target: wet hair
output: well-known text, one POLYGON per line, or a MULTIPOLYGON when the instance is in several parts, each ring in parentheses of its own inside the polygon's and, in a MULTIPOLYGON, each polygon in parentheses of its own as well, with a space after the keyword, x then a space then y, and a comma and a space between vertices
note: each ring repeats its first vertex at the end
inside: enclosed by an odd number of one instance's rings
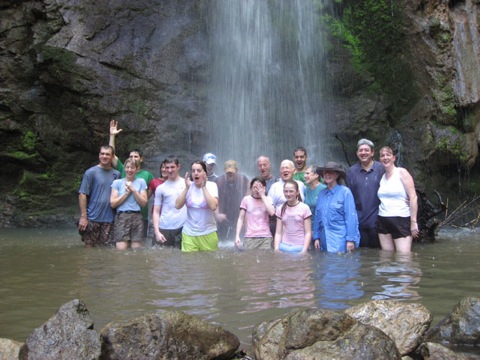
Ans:
POLYGON ((143 157, 143 153, 140 149, 136 148, 135 148, 131 150, 130 153, 135 152, 139 154, 139 157, 143 157))
POLYGON ((132 163, 135 167, 137 170, 140 166, 140 165, 138 161, 132 158, 128 158, 125 160, 124 167, 125 169, 127 165, 127 164, 132 163))
POLYGON ((295 152, 300 151, 304 152, 305 156, 307 156, 307 151, 303 146, 299 146, 297 147, 296 147, 293 153, 295 156, 295 152))
POLYGON ((266 186, 266 181, 261 177, 256 177, 252 179, 250 183, 250 188, 251 190, 255 182, 260 182, 265 188, 266 186))
MULTIPOLYGON (((284 189, 287 184, 290 184, 294 185, 295 190, 298 192, 297 199, 302 202, 302 198, 300 193, 299 191, 299 187, 298 183, 294 180, 287 180, 284 185, 284 189)), ((288 204, 287 205, 287 200, 282 206, 281 211, 281 212, 282 217, 284 213, 288 204)))
POLYGON ((102 149, 105 150, 109 149, 109 150, 113 151, 112 152, 113 157, 115 154, 115 150, 113 146, 107 145, 102 145, 100 148, 100 153, 102 149))
POLYGON ((190 168, 191 169, 193 165, 197 164, 202 166, 202 168, 206 174, 207 172, 207 170, 205 162, 201 160, 196 160, 192 162, 190 168))
POLYGON ((162 165, 165 164, 170 163, 174 163, 178 166, 180 164, 178 158, 174 156, 171 155, 164 159, 164 162, 163 160, 162 165))

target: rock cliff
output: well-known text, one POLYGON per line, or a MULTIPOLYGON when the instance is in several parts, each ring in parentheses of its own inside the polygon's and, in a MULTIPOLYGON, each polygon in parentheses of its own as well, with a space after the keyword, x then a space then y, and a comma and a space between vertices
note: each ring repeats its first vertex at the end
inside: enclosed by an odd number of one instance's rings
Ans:
MULTIPOLYGON (((76 210, 76 194, 84 169, 97 163, 98 146, 108 142, 108 121, 116 118, 124 130, 118 150, 120 158, 126 157, 128 148, 142 146, 148 160, 146 167, 157 175, 160 159, 174 150, 181 158, 190 160, 204 150, 203 140, 206 130, 206 89, 209 80, 208 21, 208 2, 187 0, 107 0, 103 1, 57 0, 28 1, 0 0, 0 156, 3 166, 0 176, 0 227, 31 224, 32 217, 51 214, 74 214, 76 210)), ((372 88, 375 78, 372 74, 359 74, 351 64, 350 54, 338 43, 330 58, 333 98, 331 105, 338 125, 337 134, 346 141, 348 157, 354 162, 355 141, 365 135, 380 143, 392 143, 400 147, 403 163, 414 175, 419 187, 448 190, 457 197, 480 188, 473 180, 478 171, 476 164, 480 134, 479 11, 478 1, 400 0, 406 44, 399 55, 407 63, 415 94, 393 102, 382 91, 372 88)))

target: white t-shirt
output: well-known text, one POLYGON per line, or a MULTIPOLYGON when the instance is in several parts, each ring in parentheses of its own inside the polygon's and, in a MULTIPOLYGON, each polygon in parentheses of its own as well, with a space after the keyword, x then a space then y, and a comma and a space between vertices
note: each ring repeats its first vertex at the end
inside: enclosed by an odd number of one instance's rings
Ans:
POLYGON ((183 227, 187 217, 187 209, 185 205, 180 209, 175 209, 175 202, 178 197, 186 187, 184 179, 180 178, 174 181, 168 180, 156 188, 155 192, 154 205, 157 206, 162 206, 159 224, 159 229, 170 230, 179 229, 183 227))
MULTIPOLYGON (((187 219, 183 228, 183 233, 192 236, 196 236, 207 235, 218 230, 214 214, 214 212, 208 207, 206 199, 202 189, 197 187, 192 183, 186 195, 187 219)), ((218 188, 216 183, 207 180, 206 184, 206 188, 212 196, 218 198, 218 188)))

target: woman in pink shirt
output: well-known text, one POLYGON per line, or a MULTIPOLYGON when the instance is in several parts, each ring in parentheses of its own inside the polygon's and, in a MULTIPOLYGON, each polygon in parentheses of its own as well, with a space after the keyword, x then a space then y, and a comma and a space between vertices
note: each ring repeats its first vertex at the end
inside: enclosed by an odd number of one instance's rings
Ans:
POLYGON ((311 240, 311 218, 312 214, 309 206, 302 202, 297 181, 287 180, 284 186, 284 195, 287 200, 280 209, 276 212, 277 222, 274 247, 275 251, 279 251, 295 253, 307 253, 311 240))
POLYGON ((240 205, 240 213, 237 221, 235 245, 239 248, 242 246, 246 249, 260 248, 261 249, 272 249, 272 236, 269 225, 269 215, 273 216, 275 213, 275 209, 273 205, 273 201, 266 194, 266 181, 260 177, 255 177, 250 183, 250 190, 251 194, 244 197, 240 205), (245 223, 245 232, 243 246, 240 237, 240 233, 245 223))

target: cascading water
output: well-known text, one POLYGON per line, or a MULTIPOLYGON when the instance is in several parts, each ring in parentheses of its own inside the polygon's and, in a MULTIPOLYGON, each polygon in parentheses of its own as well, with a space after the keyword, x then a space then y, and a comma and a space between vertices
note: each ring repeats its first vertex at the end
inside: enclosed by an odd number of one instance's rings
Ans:
POLYGON ((325 104, 329 93, 324 75, 326 71, 323 35, 320 28, 320 2, 307 0, 272 1, 266 0, 222 0, 209 2, 209 31, 211 39, 211 81, 209 85, 208 142, 205 151, 213 152, 220 158, 218 173, 223 171, 221 160, 234 159, 239 162, 241 172, 256 174, 255 161, 261 154, 270 157, 272 164, 272 172, 277 173, 280 161, 286 158, 292 159, 294 147, 305 146, 309 156, 308 163, 320 165, 331 158, 325 139, 331 139, 332 127, 326 124, 325 104))

